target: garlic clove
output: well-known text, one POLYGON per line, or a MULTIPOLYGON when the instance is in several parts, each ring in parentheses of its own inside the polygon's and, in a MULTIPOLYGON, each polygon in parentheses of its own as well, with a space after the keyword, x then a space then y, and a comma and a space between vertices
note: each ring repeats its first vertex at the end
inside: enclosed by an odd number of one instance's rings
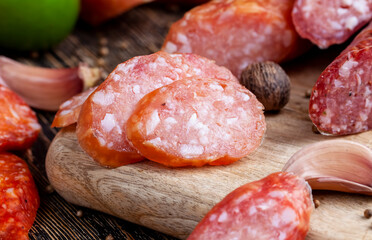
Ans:
POLYGON ((283 171, 290 172, 302 177, 309 182, 310 186, 314 189, 331 190, 372 195, 372 150, 361 144, 346 140, 327 140, 308 145, 301 149, 292 156, 283 168, 283 171))
POLYGON ((77 67, 73 68, 58 69, 54 69, 31 66, 26 65, 0 55, 0 83, 8 87, 18 94, 28 105, 43 110, 56 111, 62 103, 71 97, 80 92, 85 88, 93 86, 99 79, 100 73, 98 69, 86 67, 86 64, 81 64, 77 67))

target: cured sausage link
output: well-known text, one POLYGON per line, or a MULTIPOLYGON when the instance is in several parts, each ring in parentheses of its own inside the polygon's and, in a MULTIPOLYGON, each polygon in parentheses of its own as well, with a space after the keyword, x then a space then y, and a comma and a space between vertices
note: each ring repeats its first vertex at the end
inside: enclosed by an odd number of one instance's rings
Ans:
POLYGON ((372 129, 372 31, 372 23, 370 23, 353 41, 321 74, 312 90, 309 106, 309 111, 310 117, 315 126, 324 134, 339 135, 344 135, 357 133, 366 131, 372 129))
POLYGON ((17 239, 24 240, 28 239, 28 233, 34 222, 36 215, 36 213, 40 203, 38 193, 31 174, 26 163, 21 159, 15 155, 3 152, 4 153, 0 153, 0 227, 0 240, 12 240, 17 239))
POLYGON ((298 33, 304 38, 308 39, 321 48, 326 48, 334 44, 339 44, 344 42, 362 27, 370 21, 372 17, 372 0, 328 0, 324 1, 304 0, 296 0, 292 12, 293 22, 298 33))
POLYGON ((243 69, 253 62, 259 62, 268 60, 276 62, 281 62, 297 56, 308 49, 309 42, 300 38, 292 24, 291 11, 295 0, 215 0, 196 7, 185 14, 184 17, 172 25, 163 45, 162 49, 170 53, 182 52, 195 53, 206 57, 215 60, 218 65, 224 66, 231 70, 234 75, 239 77, 243 69))
POLYGON ((4 86, 0 85, 0 152, 7 150, 23 150, 28 148, 35 142, 40 131, 41 127, 38 123, 35 113, 31 109, 20 97, 8 88, 4 86))
POLYGON ((98 25, 112 18, 116 17, 125 12, 139 5, 147 3, 153 0, 119 0, 121 1, 115 0, 81 0, 81 10, 80 15, 82 19, 93 25, 98 25))
POLYGON ((189 237, 188 240, 199 240, 216 239, 223 240, 271 239, 294 240, 304 239, 308 231, 310 222, 310 216, 313 209, 311 190, 305 180, 290 173, 281 172, 277 172, 257 181, 249 183, 238 188, 229 194, 220 202, 213 207, 199 223, 189 237))

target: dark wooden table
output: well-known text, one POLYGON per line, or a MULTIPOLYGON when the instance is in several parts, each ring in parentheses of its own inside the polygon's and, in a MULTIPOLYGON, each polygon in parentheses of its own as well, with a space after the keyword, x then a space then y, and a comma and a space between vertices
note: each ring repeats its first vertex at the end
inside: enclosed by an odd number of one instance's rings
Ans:
MULTIPOLYGON (((182 17, 189 7, 175 5, 155 4, 148 4, 132 10, 98 27, 92 27, 82 22, 78 22, 72 34, 56 47, 50 50, 36 53, 24 52, 20 53, 0 48, 0 54, 28 64, 54 68, 72 67, 77 66, 79 62, 85 62, 94 67, 102 67, 102 80, 120 63, 135 56, 149 54, 159 50, 171 23, 182 17), (103 37, 107 39, 108 54, 104 56, 100 52, 103 37)), ((99 212, 70 204, 60 197, 49 185, 45 170, 45 158, 48 148, 58 129, 49 127, 56 112, 48 112, 35 109, 40 123, 43 127, 36 144, 22 156, 29 165, 39 190, 41 201, 36 220, 29 234, 30 239, 175 239, 163 234, 99 212)))

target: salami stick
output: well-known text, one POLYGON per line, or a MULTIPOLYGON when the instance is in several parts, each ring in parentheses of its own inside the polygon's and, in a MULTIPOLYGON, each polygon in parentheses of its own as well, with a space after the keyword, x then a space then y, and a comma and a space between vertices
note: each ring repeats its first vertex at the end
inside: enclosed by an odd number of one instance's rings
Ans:
POLYGON ((38 122, 35 114, 27 104, 17 95, 5 86, 0 85, 0 151, 11 150, 23 150, 29 148, 36 140, 41 128, 38 122))
POLYGON ((311 190, 304 180, 292 174, 283 172, 277 172, 257 181, 249 183, 240 187, 229 194, 220 202, 212 208, 196 227, 187 240, 202 240, 212 239, 227 240, 234 239, 238 240, 255 239, 268 239, 299 240, 304 239, 309 228, 310 216, 313 209, 311 190))
POLYGON ((94 0, 81 0, 81 10, 80 15, 82 19, 93 25, 98 25, 109 19, 116 17, 125 12, 139 5, 147 3, 153 1, 151 0, 94 0))
POLYGON ((301 39, 297 33, 292 23, 291 12, 293 6, 294 0, 215 0, 196 7, 185 14, 184 17, 172 25, 163 45, 162 49, 170 53, 181 52, 195 53, 206 57, 215 60, 217 64, 229 68, 235 76, 239 77, 243 69, 253 62, 269 60, 276 62, 281 62, 297 56, 307 50, 308 42, 301 39))
POLYGON ((11 240, 15 239, 24 240, 28 239, 28 233, 35 219, 37 210, 40 203, 39 196, 31 174, 26 163, 21 159, 15 155, 3 152, 4 153, 0 153, 0 204, 1 202, 0 211, 0 239, 5 240, 11 240))
POLYGON ((353 41, 321 74, 313 88, 309 106, 309 111, 310 117, 315 126, 324 134, 339 135, 344 135, 358 133, 372 129, 372 31, 372 23, 370 23, 353 41))
POLYGON ((296 0, 292 12, 293 22, 298 33, 304 38, 308 39, 321 48, 326 48, 334 44, 339 44, 344 42, 369 21, 372 17, 372 0, 325 0, 321 1, 309 0, 296 0))

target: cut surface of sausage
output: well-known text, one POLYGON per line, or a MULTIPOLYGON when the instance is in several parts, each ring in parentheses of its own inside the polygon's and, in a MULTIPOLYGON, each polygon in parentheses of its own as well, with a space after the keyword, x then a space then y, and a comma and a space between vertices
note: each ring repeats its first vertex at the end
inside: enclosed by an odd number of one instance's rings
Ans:
POLYGON ((194 54, 169 54, 161 51, 150 55, 135 57, 117 66, 116 68, 108 77, 88 98, 83 105, 79 117, 77 124, 77 135, 80 145, 85 152, 102 165, 112 167, 116 167, 130 163, 136 162, 145 159, 128 142, 126 134, 126 124, 128 119, 132 113, 137 102, 146 94, 158 88, 184 78, 197 76, 203 78, 215 78, 229 81, 238 82, 238 81, 227 68, 217 66, 213 61, 194 54))
POLYGON ((196 227, 187 240, 217 239, 224 240, 237 239, 235 240, 258 239, 268 239, 297 240, 304 239, 308 231, 310 223, 310 216, 313 209, 311 190, 307 183, 301 178, 289 173, 279 172, 270 175, 260 180, 246 184, 238 188, 229 194, 220 202, 212 208, 196 227))
POLYGON ((35 113, 31 109, 21 98, 8 88, 4 86, 0 85, 0 151, 11 150, 21 150, 29 148, 36 140, 41 128, 37 120, 35 113))
POLYGON ((262 105, 251 92, 239 84, 222 80, 208 79, 183 79, 158 89, 144 96, 137 105, 133 115, 128 119, 127 130, 128 139, 141 154, 151 160, 169 166, 175 167, 188 166, 219 165, 228 164, 244 157, 257 148, 260 144, 266 128, 262 105))
POLYGON ((82 92, 81 93, 74 96, 60 105, 58 112, 57 112, 51 125, 51 127, 57 127, 59 128, 68 126, 72 124, 76 123, 81 110, 82 105, 89 96, 97 87, 98 86, 87 89, 86 91, 82 92))
POLYGON ((215 60, 217 64, 229 68, 235 76, 239 77, 243 69, 253 62, 259 62, 269 60, 276 62, 281 62, 297 56, 307 50, 308 42, 300 38, 295 29, 292 23, 291 12, 294 0, 255 0, 230 0, 226 1, 218 0, 206 3, 195 8, 186 13, 183 18, 172 25, 163 45, 162 49, 170 53, 181 52, 195 53, 206 57, 215 60))
POLYGON ((293 22, 298 33, 304 38, 308 39, 321 48, 326 48, 333 44, 340 44, 344 42, 363 26, 371 20, 372 16, 372 0, 329 0, 325 1, 303 0, 297 0, 294 5, 292 12, 293 22))
POLYGON ((311 120, 321 133, 335 135, 347 135, 366 131, 372 129, 372 32, 372 23, 367 26, 353 41, 321 74, 312 90, 309 106, 309 112, 311 120))
POLYGON ((36 215, 36 213, 40 203, 38 193, 31 174, 26 163, 21 159, 15 155, 3 152, 4 153, 0 153, 0 229, 0 239, 4 240, 23 239, 28 239, 28 233, 34 222, 36 215))

